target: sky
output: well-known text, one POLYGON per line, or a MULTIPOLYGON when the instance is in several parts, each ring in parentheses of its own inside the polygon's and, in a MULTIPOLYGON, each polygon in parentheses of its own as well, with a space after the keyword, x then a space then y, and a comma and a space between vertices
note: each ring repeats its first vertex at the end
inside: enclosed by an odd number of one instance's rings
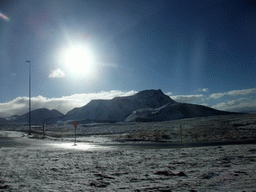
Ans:
POLYGON ((57 109, 64 114, 75 107, 81 107, 93 99, 111 99, 117 96, 128 96, 147 89, 160 89, 176 101, 203 105, 226 111, 256 111, 256 12, 256 4, 253 0, 227 1, 216 0, 212 1, 202 0, 147 0, 143 1, 99 0, 90 1, 80 0, 68 0, 64 1, 56 0, 0 0, 0 117, 7 117, 15 114, 20 115, 28 112, 29 78, 29 60, 31 64, 31 83, 32 109, 41 108, 57 109))

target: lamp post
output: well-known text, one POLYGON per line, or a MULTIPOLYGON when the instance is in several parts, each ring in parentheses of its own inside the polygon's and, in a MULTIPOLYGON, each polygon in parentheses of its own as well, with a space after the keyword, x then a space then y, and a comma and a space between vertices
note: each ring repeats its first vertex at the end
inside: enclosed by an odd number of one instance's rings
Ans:
POLYGON ((31 135, 31 62, 29 61, 25 61, 29 63, 29 135, 31 135))

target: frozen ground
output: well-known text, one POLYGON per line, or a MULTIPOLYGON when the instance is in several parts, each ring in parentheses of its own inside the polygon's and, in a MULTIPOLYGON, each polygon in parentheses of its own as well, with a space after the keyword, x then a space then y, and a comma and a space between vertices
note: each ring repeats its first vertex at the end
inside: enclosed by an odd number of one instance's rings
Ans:
POLYGON ((231 145, 219 147, 208 147, 169 149, 124 150, 117 149, 113 150, 75 150, 70 147, 42 148, 1 148, 0 181, 0 186, 3 191, 169 191, 256 191, 256 154, 256 149, 255 145, 231 145))
MULTIPOLYGON (((256 191, 256 145, 231 145, 185 148, 154 149, 146 148, 140 148, 136 149, 130 148, 111 147, 98 145, 103 143, 112 144, 118 141, 122 143, 145 142, 159 141, 178 142, 179 138, 178 129, 171 130, 167 127, 178 126, 182 123, 184 133, 182 142, 191 141, 210 141, 238 139, 255 139, 255 115, 247 118, 231 117, 233 118, 202 119, 179 121, 152 123, 140 123, 132 125, 112 125, 106 130, 118 130, 112 127, 119 126, 122 134, 106 135, 102 136, 96 135, 88 137, 78 137, 77 146, 73 146, 73 137, 66 137, 64 133, 55 137, 48 137, 44 140, 40 139, 24 137, 23 133, 0 131, 1 138, 8 136, 18 142, 28 142, 27 146, 0 147, 0 191, 241 191, 256 191), (221 127, 216 125, 226 126, 226 131, 220 131, 221 127), (137 126, 140 131, 135 131, 137 126), (207 127, 206 122, 210 122, 207 127), (146 126, 151 126, 146 130, 146 126), (211 124, 215 123, 215 127, 211 124)), ((95 134, 103 130, 104 126, 94 127, 95 134)), ((93 126, 86 130, 93 133, 93 126)))

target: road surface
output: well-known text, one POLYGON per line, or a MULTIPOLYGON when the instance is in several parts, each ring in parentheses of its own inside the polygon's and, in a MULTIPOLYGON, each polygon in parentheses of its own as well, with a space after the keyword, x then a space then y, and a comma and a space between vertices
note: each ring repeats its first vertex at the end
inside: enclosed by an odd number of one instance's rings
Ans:
POLYGON ((25 137, 20 133, 16 134, 9 132, 5 132, 0 134, 0 147, 4 147, 27 148, 33 148, 37 147, 41 148, 43 147, 52 148, 50 147, 59 148, 69 149, 71 148, 79 150, 103 150, 126 149, 132 149, 136 150, 145 149, 154 149, 177 148, 192 147, 215 146, 225 145, 244 144, 256 144, 256 140, 236 141, 225 141, 193 143, 161 142, 139 143, 134 143, 128 142, 130 143, 121 142, 110 143, 96 142, 98 143, 92 142, 77 142, 75 146, 73 142, 69 141, 44 139, 38 139, 25 137))

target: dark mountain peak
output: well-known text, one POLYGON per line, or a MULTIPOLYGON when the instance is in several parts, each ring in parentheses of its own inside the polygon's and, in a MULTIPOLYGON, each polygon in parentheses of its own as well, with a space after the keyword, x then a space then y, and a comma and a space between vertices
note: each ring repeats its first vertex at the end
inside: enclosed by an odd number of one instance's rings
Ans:
POLYGON ((135 99, 139 101, 143 101, 151 103, 151 106, 148 106, 155 108, 160 107, 168 103, 169 103, 173 104, 177 102, 173 100, 168 96, 163 93, 161 89, 157 89, 159 90, 147 90, 139 92, 138 93, 134 95, 134 99, 135 99))
POLYGON ((155 96, 153 97, 160 96, 166 96, 162 91, 161 89, 155 90, 151 89, 153 90, 145 90, 141 91, 134 95, 134 96, 139 97, 145 97, 143 98, 147 97, 151 97, 155 96))
POLYGON ((162 106, 168 103, 177 103, 159 89, 160 90, 149 90, 141 91, 134 95, 121 97, 116 97, 110 100, 93 100, 83 107, 74 109, 67 113, 63 119, 66 120, 72 119, 79 120, 103 121, 124 121, 129 114, 133 111, 138 109, 151 108, 157 108, 162 106))
POLYGON ((63 116, 64 114, 59 111, 55 109, 52 109, 51 112, 55 115, 59 117, 63 116))
POLYGON ((42 112, 49 112, 50 110, 46 108, 40 108, 36 109, 32 111, 33 113, 42 112))

